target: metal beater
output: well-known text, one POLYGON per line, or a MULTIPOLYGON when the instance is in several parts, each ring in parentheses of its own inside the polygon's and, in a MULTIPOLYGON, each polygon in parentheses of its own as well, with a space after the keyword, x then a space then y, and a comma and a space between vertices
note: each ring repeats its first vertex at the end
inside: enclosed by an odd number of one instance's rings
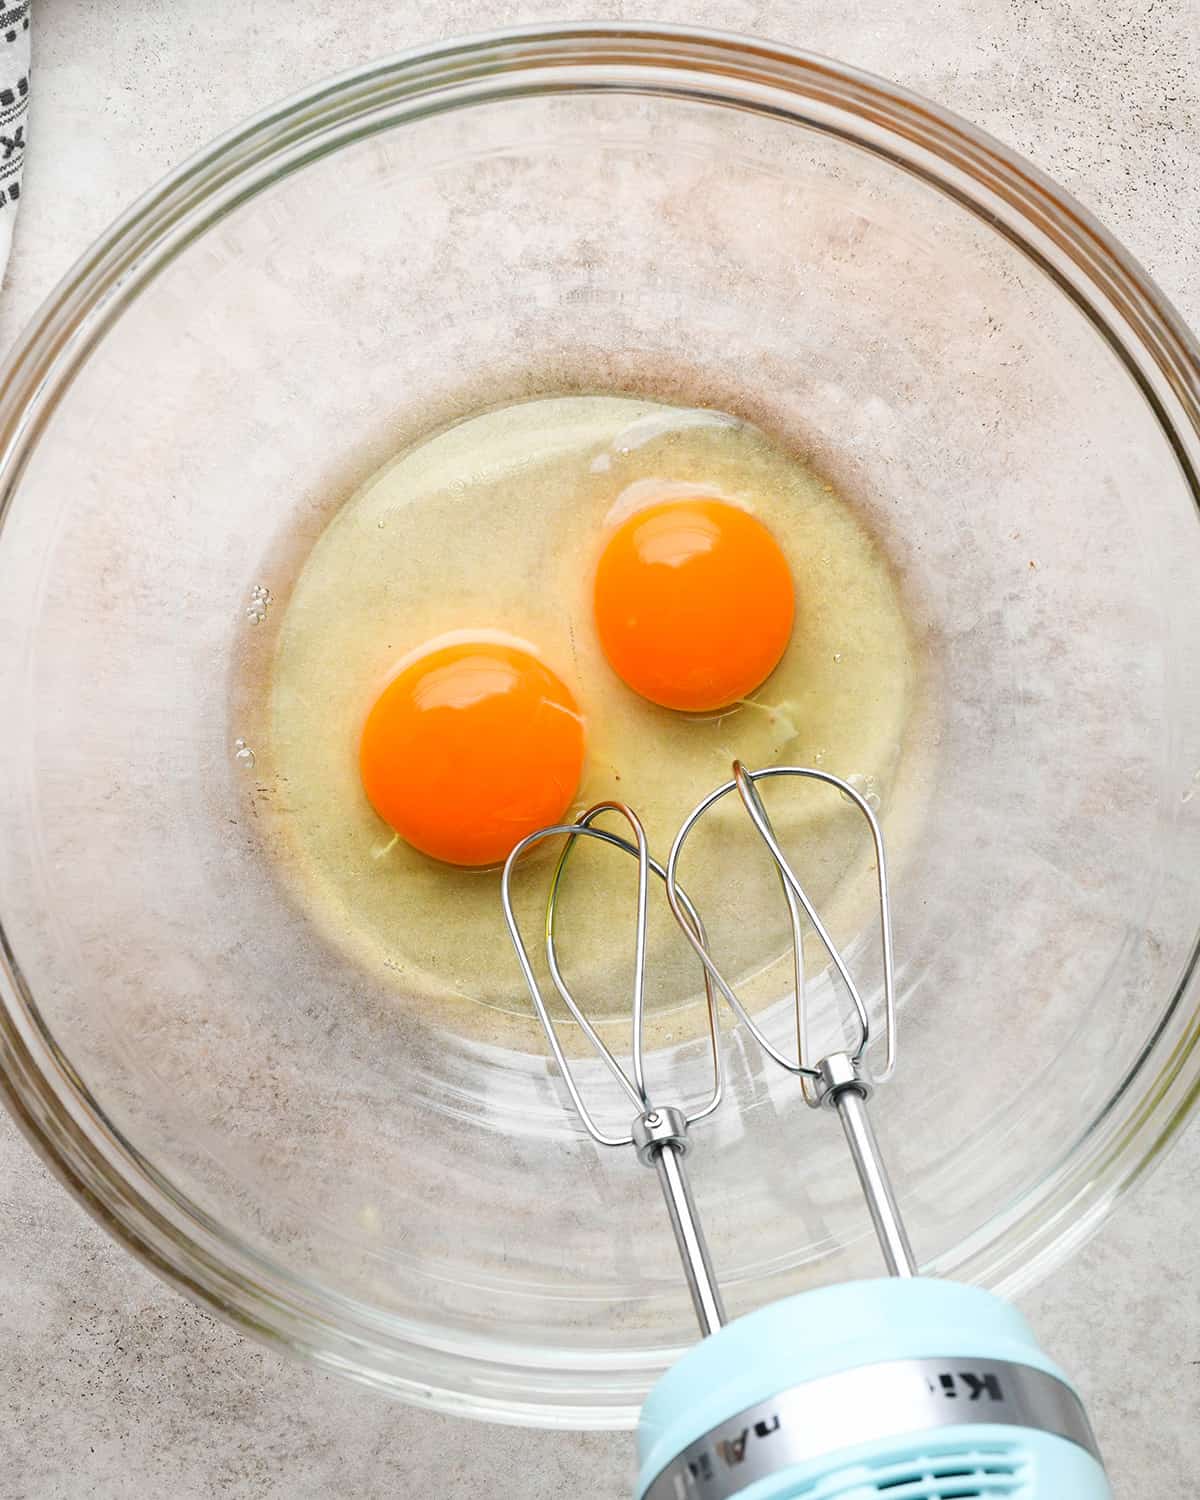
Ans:
MULTIPOLYGON (((724 1081, 717 1002, 707 964, 705 969, 706 1011, 711 1043, 712 1085, 704 1102, 689 1109, 652 1102, 646 1081, 643 1054, 645 976, 649 873, 668 882, 668 871, 649 855, 644 828, 635 813, 621 802, 603 802, 586 811, 575 824, 556 825, 527 836, 510 852, 502 877, 502 901, 505 918, 529 992, 571 1100, 590 1137, 601 1147, 634 1147, 641 1162, 656 1169, 702 1334, 709 1335, 725 1323, 725 1314, 708 1247, 697 1215, 684 1163, 689 1146, 689 1127, 713 1113, 722 1101, 724 1081), (632 1076, 628 1075, 577 1003, 560 969, 555 932, 562 876, 575 843, 583 835, 630 853, 637 861, 636 917, 632 995, 632 1076), (584 1101, 535 976, 513 909, 510 880, 517 860, 530 846, 556 835, 567 838, 551 878, 544 931, 547 963, 556 991, 586 1038, 618 1083, 636 1112, 628 1135, 613 1136, 600 1129, 584 1101), (622 816, 632 831, 633 841, 593 826, 596 819, 607 812, 622 816)), ((682 927, 701 952, 707 952, 707 935, 693 904, 675 882, 671 907, 682 927)))
POLYGON ((640 1161, 656 1169, 704 1341, 666 1373, 647 1401, 639 1428, 640 1500, 724 1500, 753 1491, 753 1500, 882 1496, 892 1500, 1008 1495, 1026 1500, 1103 1500, 1111 1494, 1081 1401, 1014 1310, 982 1290, 921 1278, 866 1106, 874 1086, 889 1079, 896 1066, 895 969, 885 845, 875 812, 853 784, 820 769, 792 766, 748 770, 735 760, 732 778, 702 799, 681 824, 664 867, 651 857, 641 821, 623 802, 600 802, 574 822, 541 830, 519 842, 507 859, 501 886, 505 919, 529 993, 574 1107, 593 1141, 604 1147, 634 1147, 640 1161), (767 1057, 798 1079, 808 1104, 833 1108, 842 1127, 891 1280, 843 1284, 796 1296, 728 1324, 684 1166, 691 1127, 717 1110, 724 1084, 718 993, 767 1057), (789 1057, 765 1036, 715 961, 700 914, 678 880, 681 855, 697 824, 715 805, 734 792, 772 858, 787 907, 793 951, 796 1051, 789 1057), (872 1075, 865 1061, 873 1039, 870 1013, 852 974, 781 847, 756 784, 776 777, 807 778, 835 789, 863 815, 875 855, 882 967, 883 1059, 872 1075), (580 837, 598 840, 636 858, 637 884, 630 1072, 625 1071, 578 1004, 559 963, 556 934, 563 874, 580 837), (647 1086, 644 1055, 644 994, 650 873, 663 882, 671 911, 703 967, 713 1080, 703 1101, 688 1108, 655 1100, 647 1086), (517 862, 532 845, 554 836, 566 840, 550 879, 543 936, 550 979, 566 1009, 625 1094, 635 1113, 628 1135, 603 1132, 585 1103, 535 975, 513 908, 510 880, 517 862), (803 944, 805 918, 819 940, 850 1003, 850 1042, 816 1060, 810 1058, 803 944), (607 812, 625 819, 631 840, 593 825, 607 812))

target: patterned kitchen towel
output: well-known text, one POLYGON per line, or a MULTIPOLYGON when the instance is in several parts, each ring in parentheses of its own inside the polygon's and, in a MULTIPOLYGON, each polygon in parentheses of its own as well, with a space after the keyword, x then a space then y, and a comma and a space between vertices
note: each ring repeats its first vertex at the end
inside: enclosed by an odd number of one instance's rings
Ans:
POLYGON ((7 265, 21 187, 21 178, 25 152, 30 70, 30 18, 31 0, 9 5, 0 0, 0 149, 0 276, 7 265))

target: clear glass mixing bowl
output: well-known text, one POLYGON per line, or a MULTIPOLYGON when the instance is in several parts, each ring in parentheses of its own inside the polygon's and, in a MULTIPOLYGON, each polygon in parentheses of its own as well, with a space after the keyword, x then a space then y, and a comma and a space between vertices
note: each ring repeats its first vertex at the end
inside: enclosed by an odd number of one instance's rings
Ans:
MULTIPOLYGON (((1065 193, 975 129, 875 78, 768 44, 667 29, 572 27, 465 41, 370 66, 269 111, 170 177, 120 221, 51 296, 4 371, 0 565, 3 1070, 9 1104, 76 1193, 144 1261, 245 1329, 418 1402, 514 1421, 617 1426, 695 1331, 651 1173, 584 1140, 532 1029, 454 1029, 361 972, 315 929, 255 831, 257 799, 277 793, 248 767, 233 680, 271 632, 305 552, 341 497, 402 443, 476 407, 546 391, 619 390, 733 410, 784 434, 836 482, 892 555, 918 636, 927 692, 925 797, 896 872, 895 923, 901 974, 901 1067, 876 1109, 916 1246, 929 1269, 1013 1290, 1063 1256, 1162 1151, 1193 1104, 1200 1075, 1195 967, 1200 890, 1200 555, 1197 349, 1150 280, 1065 193), (275 613, 256 625, 255 588, 271 589, 275 613)), ((733 1100, 697 1138, 695 1181, 731 1312, 877 1265, 864 1213, 836 1128, 733 1038, 733 1100)), ((663 1045, 651 1068, 685 1079, 696 1049, 663 1045)), ((512 964, 497 923, 497 972, 512 964)))

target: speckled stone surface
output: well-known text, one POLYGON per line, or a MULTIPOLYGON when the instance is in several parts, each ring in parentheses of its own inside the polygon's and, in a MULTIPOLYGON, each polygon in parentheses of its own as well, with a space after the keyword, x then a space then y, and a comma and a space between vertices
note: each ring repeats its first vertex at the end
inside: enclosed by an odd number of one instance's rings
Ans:
MULTIPOLYGON (((71 1497, 443 1496, 551 1497, 570 1492, 610 1500, 629 1494, 633 1448, 626 1437, 540 1434, 478 1426, 417 1413, 282 1360, 215 1323, 131 1262, 50 1178, 6 1119, 0 1120, 0 1500, 71 1497)), ((590 16, 699 22, 772 36, 840 56, 939 99, 1016 146, 1070 188, 1148 265, 1193 325, 1200 324, 1200 96, 1195 71, 1200 15, 1191 0, 1036 3, 1031 0, 959 0, 902 7, 876 0, 661 0, 656 6, 589 0, 590 16)), ((25 197, 0 310, 0 345, 6 347, 38 302, 111 217, 173 165, 245 114, 321 76, 413 43, 503 23, 558 19, 583 10, 552 0, 510 6, 494 0, 344 1, 319 11, 271 0, 226 7, 183 0, 110 6, 91 0, 37 0, 35 27, 36 92, 25 197)), ((1200 1200, 1200 1132, 1193 1130, 1135 1201, 1023 1305, 1045 1342, 1083 1387, 1122 1500, 1189 1494, 1200 1466, 1200 1296, 1195 1204, 1200 1200)))

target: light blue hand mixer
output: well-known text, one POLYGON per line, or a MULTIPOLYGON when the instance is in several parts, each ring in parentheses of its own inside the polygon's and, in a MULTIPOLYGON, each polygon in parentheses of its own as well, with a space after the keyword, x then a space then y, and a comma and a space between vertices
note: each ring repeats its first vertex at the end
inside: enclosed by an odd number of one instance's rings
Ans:
POLYGON ((645 1402, 639 1423, 637 1500, 958 1500, 1004 1496, 1014 1500, 1104 1500, 1112 1494, 1081 1399, 1014 1309, 981 1289, 920 1276, 867 1111, 867 1099, 895 1068, 894 964, 885 851, 879 823, 856 787, 821 769, 775 766, 751 772, 735 761, 732 778, 701 801, 679 828, 665 867, 650 857, 642 824, 624 803, 601 802, 572 823, 541 830, 518 843, 506 863, 502 885, 504 913, 524 978, 571 1100, 590 1137, 603 1147, 630 1147, 658 1176, 703 1338, 662 1377, 645 1402), (890 1278, 852 1282, 798 1294, 729 1323, 684 1168, 691 1127, 717 1110, 724 1090, 718 992, 771 1060, 797 1077, 807 1102, 839 1116, 890 1278), (698 820, 735 792, 774 861, 790 917, 795 973, 797 1050, 790 1058, 767 1039, 714 961, 701 917, 677 880, 681 853, 698 820), (855 980, 782 850, 755 783, 773 777, 807 777, 838 790, 868 822, 878 876, 884 1026, 882 1066, 871 1076, 865 1062, 872 1026, 855 980), (622 1067, 575 1000, 558 961, 555 925, 560 884, 572 847, 584 836, 624 850, 637 861, 637 905, 630 1072, 622 1067), (654 1101, 647 1087, 642 1051, 649 874, 662 880, 672 912, 703 965, 714 1083, 704 1101, 687 1109, 654 1101), (524 850, 552 835, 567 838, 551 878, 545 928, 546 959, 552 982, 567 1009, 629 1100, 635 1115, 628 1135, 602 1131, 584 1101, 536 978, 514 914, 510 878, 524 850), (827 953, 853 1006, 853 1044, 810 1061, 805 997, 802 911, 827 953), (625 819, 631 839, 594 825, 605 813, 625 819))

